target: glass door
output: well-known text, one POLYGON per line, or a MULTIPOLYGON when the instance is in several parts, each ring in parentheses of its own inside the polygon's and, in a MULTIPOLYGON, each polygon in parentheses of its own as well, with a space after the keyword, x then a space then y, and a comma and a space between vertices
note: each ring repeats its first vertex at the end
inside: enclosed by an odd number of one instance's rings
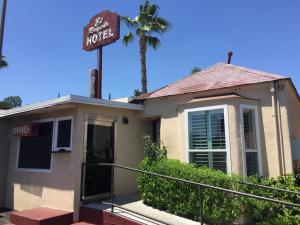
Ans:
POLYGON ((101 163, 114 163, 114 121, 88 120, 87 126, 86 137, 85 161, 84 172, 84 177, 83 175, 84 182, 83 195, 87 198, 93 198, 102 199, 110 197, 111 185, 111 176, 112 168, 109 166, 105 166, 99 167, 98 164, 101 163))

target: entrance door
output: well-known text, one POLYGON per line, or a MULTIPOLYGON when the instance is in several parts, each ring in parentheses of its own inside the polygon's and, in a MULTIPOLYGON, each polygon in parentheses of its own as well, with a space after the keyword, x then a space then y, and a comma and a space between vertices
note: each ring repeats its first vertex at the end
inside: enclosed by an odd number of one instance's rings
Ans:
POLYGON ((85 198, 94 198, 101 199, 110 197, 111 185, 111 176, 112 168, 109 166, 104 166, 100 167, 96 165, 99 163, 114 163, 114 121, 88 120, 86 138, 85 164, 84 171, 84 186, 83 193, 85 198))

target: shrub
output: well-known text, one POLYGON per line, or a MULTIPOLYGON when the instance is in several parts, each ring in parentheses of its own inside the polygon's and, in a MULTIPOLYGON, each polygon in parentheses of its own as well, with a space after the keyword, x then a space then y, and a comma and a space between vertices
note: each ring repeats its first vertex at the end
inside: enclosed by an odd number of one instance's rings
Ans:
MULTIPOLYGON (((272 203, 251 198, 244 198, 244 205, 246 205, 248 214, 253 216, 254 219, 260 224, 278 224, 295 225, 300 224, 300 209, 293 207, 287 207, 280 204, 272 203)), ((266 186, 277 187, 275 188, 285 189, 293 191, 300 192, 300 188, 296 184, 296 179, 292 174, 287 176, 281 176, 276 179, 272 178, 264 178, 252 177, 246 178, 249 182, 266 186)), ((253 194, 283 201, 296 203, 300 204, 300 195, 274 190, 267 189, 255 188, 251 186, 241 185, 240 191, 253 194)))
MULTIPOLYGON (((251 215, 257 223, 262 225, 281 224, 293 225, 300 224, 300 210, 297 208, 292 208, 284 207, 280 204, 276 204, 247 197, 243 197, 229 194, 223 192, 205 188, 203 193, 204 199, 204 220, 210 224, 227 224, 239 218, 241 214, 251 215)), ((245 185, 240 183, 241 179, 246 179, 236 176, 228 176, 222 172, 203 167, 196 167, 191 164, 182 163, 177 160, 164 159, 156 160, 146 158, 139 164, 139 169, 188 180, 224 188, 253 194, 295 203, 300 203, 300 196, 296 194, 290 194, 282 192, 245 185)), ((199 200, 199 192, 195 186, 183 184, 178 182, 144 174, 138 175, 138 185, 139 189, 142 194, 142 198, 145 203, 156 208, 167 211, 174 214, 195 220, 199 220, 200 211, 199 200)), ((282 176, 277 179, 253 177, 246 178, 249 182, 291 190, 300 191, 299 187, 295 186, 295 178, 292 176, 282 176)))
POLYGON ((160 146, 159 144, 153 142, 150 136, 149 135, 145 135, 143 136, 144 144, 144 149, 145 157, 150 159, 152 160, 156 160, 164 158, 166 158, 167 152, 166 147, 162 146, 164 145, 160 146))
MULTIPOLYGON (((144 202, 149 205, 159 209, 164 210, 177 215, 190 218, 195 220, 199 220, 200 211, 199 198, 199 193, 196 187, 191 185, 184 185, 178 182, 144 174, 138 177, 138 186, 143 198, 144 202)), ((191 164, 186 164, 182 163, 177 160, 173 160, 163 159, 154 161, 147 158, 139 164, 139 169, 197 182, 208 184, 230 189, 234 189, 233 181, 234 177, 230 177, 220 171, 212 170, 208 168, 197 168, 191 164)), ((204 216, 206 221, 212 224, 225 224, 239 217, 242 211, 240 202, 238 197, 210 189, 205 188, 203 193, 204 199, 204 216)))

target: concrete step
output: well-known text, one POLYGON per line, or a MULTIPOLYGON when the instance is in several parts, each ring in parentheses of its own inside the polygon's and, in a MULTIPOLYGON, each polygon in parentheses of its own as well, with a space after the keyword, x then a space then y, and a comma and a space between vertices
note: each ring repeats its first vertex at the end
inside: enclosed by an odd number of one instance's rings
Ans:
POLYGON ((10 222, 17 225, 69 225, 73 223, 73 213, 71 212, 64 211, 60 210, 41 207, 42 208, 37 208, 23 211, 15 212, 13 212, 10 216, 10 222))

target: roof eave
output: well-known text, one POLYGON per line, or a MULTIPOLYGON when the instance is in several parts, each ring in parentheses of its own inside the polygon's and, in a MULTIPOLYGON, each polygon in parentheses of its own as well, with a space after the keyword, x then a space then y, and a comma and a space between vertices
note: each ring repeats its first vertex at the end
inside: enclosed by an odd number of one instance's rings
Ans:
POLYGON ((120 108, 125 109, 142 111, 144 108, 142 105, 112 101, 108 100, 98 99, 87 97, 75 95, 68 95, 62 97, 49 100, 42 102, 37 103, 16 108, 7 110, 0 111, 0 118, 16 115, 23 113, 36 111, 42 109, 56 106, 60 105, 73 103, 78 104, 82 104, 100 106, 114 108, 120 108))

